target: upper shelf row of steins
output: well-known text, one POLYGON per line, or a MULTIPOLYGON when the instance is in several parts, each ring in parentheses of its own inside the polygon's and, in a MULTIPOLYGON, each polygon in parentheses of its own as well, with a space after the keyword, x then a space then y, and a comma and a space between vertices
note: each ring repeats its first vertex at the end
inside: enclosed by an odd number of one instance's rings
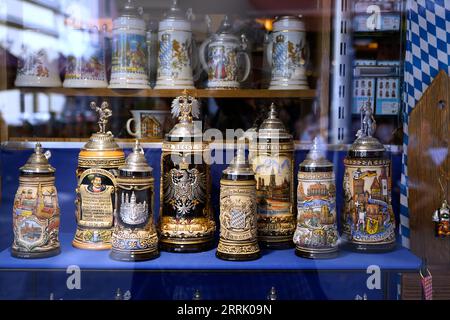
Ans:
MULTIPOLYGON (((217 257, 229 260, 251 260, 260 257, 260 247, 280 249, 296 246, 297 255, 309 258, 331 258, 337 255, 340 242, 359 252, 389 251, 395 247, 395 220, 391 204, 391 173, 390 160, 384 156, 384 146, 374 137, 375 123, 370 106, 365 104, 361 109, 361 128, 344 161, 345 170, 343 182, 344 200, 342 216, 342 235, 340 239, 336 219, 336 187, 332 164, 326 159, 324 143, 317 137, 305 161, 300 164, 298 175, 297 201, 294 196, 294 149, 292 136, 287 132, 272 103, 269 115, 256 131, 246 132, 249 143, 249 160, 245 155, 244 144, 240 140, 237 155, 222 175, 220 183, 220 238, 217 249, 217 257)), ((214 245, 215 220, 210 201, 211 191, 210 161, 207 157, 209 144, 201 139, 204 134, 192 119, 199 117, 200 110, 197 100, 185 92, 172 101, 172 114, 179 119, 162 144, 159 221, 156 227, 154 223, 154 177, 138 141, 128 158, 105 127, 111 112, 106 102, 99 106, 92 102, 91 106, 99 115, 99 132, 93 134, 80 152, 76 174, 78 182, 75 199, 77 228, 72 245, 77 248, 92 250, 110 250, 112 259, 131 261, 146 260, 157 257, 160 250, 176 252, 196 252, 211 249, 214 245)), ((35 152, 20 170, 20 183, 14 202, 13 222, 14 230, 13 256, 24 258, 48 257, 60 253, 58 236, 60 219, 54 169, 48 162, 49 154, 42 151, 40 144, 36 144, 35 152)))
MULTIPOLYGON (((75 46, 66 63, 64 82, 60 81, 57 55, 50 51, 56 48, 43 48, 41 43, 31 46, 35 41, 24 40, 23 51, 19 60, 15 87, 55 87, 82 88, 149 89, 149 61, 151 41, 151 33, 146 31, 146 24, 142 17, 142 8, 136 8, 132 2, 128 1, 121 15, 113 21, 111 75, 109 85, 107 80, 106 65, 105 42, 101 32, 82 33, 74 35, 70 45, 75 46)), ((244 35, 238 36, 234 34, 229 20, 226 15, 218 31, 203 42, 196 53, 192 35, 191 23, 175 2, 159 24, 157 44, 158 50, 157 57, 150 57, 152 61, 157 60, 157 76, 155 89, 194 89, 193 71, 196 61, 200 61, 202 67, 208 74, 207 88, 215 89, 235 89, 240 87, 240 83, 248 78, 251 68, 251 60, 247 52, 247 41, 244 35)), ((266 47, 266 56, 271 68, 271 80, 269 89, 308 89, 305 68, 308 52, 305 39, 306 33, 302 20, 295 16, 283 16, 277 18, 273 24, 274 28, 266 47)))

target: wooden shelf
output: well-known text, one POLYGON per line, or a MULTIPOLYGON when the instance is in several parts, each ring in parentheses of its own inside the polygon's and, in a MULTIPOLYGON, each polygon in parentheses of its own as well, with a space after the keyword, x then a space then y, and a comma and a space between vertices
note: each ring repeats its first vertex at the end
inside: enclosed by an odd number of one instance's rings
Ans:
MULTIPOLYGON (((67 96, 90 96, 113 97, 149 97, 172 98, 181 95, 183 90, 175 89, 119 89, 97 88, 82 89, 62 88, 19 88, 23 93, 48 93, 61 94, 67 96)), ((316 97, 316 91, 312 89, 302 90, 280 90, 258 89, 222 89, 218 90, 206 89, 192 89, 187 92, 199 98, 253 98, 292 98, 311 99, 316 97)))

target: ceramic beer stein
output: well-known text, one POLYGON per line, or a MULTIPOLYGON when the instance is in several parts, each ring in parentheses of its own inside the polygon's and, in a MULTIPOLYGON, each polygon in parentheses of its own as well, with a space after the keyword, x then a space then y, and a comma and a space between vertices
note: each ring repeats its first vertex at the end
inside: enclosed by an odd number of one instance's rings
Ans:
POLYGON ((167 117, 170 113, 169 111, 161 110, 131 110, 132 115, 133 113, 133 118, 128 119, 126 124, 127 132, 131 135, 137 138, 149 138, 158 139, 163 138, 164 130, 164 126, 167 117), (132 129, 132 123, 134 123, 134 132, 132 129))
POLYGON ((239 88, 239 84, 248 78, 250 71, 250 59, 248 54, 245 50, 247 46, 247 40, 243 34, 240 39, 231 32, 231 25, 228 20, 226 15, 218 32, 203 42, 199 49, 200 61, 204 69, 208 74, 207 88, 239 88), (238 60, 240 56, 245 66, 244 75, 239 80, 238 76, 239 70, 238 60))
POLYGON ((48 161, 51 155, 49 151, 43 153, 40 143, 36 143, 35 151, 30 157, 25 165, 20 168, 19 186, 14 200, 13 213, 13 219, 14 241, 11 250, 12 256, 20 258, 42 258, 54 256, 60 253, 59 233, 60 215, 57 192, 55 185, 55 168, 50 165, 48 161))
POLYGON ((77 48, 80 52, 69 55, 67 60, 65 76, 63 87, 72 88, 106 88, 108 85, 106 76, 105 57, 105 47, 104 40, 106 29, 106 25, 101 32, 95 27, 89 30, 76 29, 77 34, 80 38, 77 48))
POLYGON ((238 149, 236 156, 232 161, 229 167, 223 171, 220 183, 220 238, 216 253, 217 257, 226 260, 253 260, 260 257, 260 251, 257 238, 256 193, 256 182, 253 171, 248 162, 245 155, 245 144, 241 143, 238 149))
POLYGON ((298 175, 297 204, 298 213, 297 218, 297 227, 294 235, 295 251, 298 256, 315 259, 320 258, 332 258, 338 255, 338 233, 336 215, 336 193, 335 178, 333 170, 333 164, 326 159, 325 149, 321 144, 319 138, 315 138, 312 147, 305 160, 300 164, 298 175))
POLYGON ((32 30, 27 30, 22 33, 22 51, 19 57, 18 62, 17 74, 14 85, 17 87, 61 87, 61 81, 59 75, 59 56, 57 49, 44 44, 30 45, 32 44, 36 44, 32 30))
POLYGON ((124 8, 124 13, 113 22, 113 30, 111 78, 109 88, 118 89, 150 89, 149 82, 147 60, 148 51, 147 47, 146 22, 141 18, 142 12, 142 7, 136 8, 131 0, 128 0, 124 8))
POLYGON ((103 102, 99 108, 94 101, 91 106, 99 115, 99 132, 92 134, 89 140, 80 151, 78 159, 78 167, 76 173, 78 184, 76 191, 76 198, 75 202, 77 227, 74 239, 72 243, 74 247, 82 249, 99 250, 111 249, 111 237, 117 189, 117 184, 116 179, 118 175, 118 168, 125 164, 125 156, 123 151, 116 143, 113 135, 110 131, 106 132, 106 126, 108 119, 112 114, 107 102, 103 102))
POLYGON ((157 79, 155 89, 189 89, 194 88, 193 77, 193 60, 192 49, 193 45, 191 23, 187 20, 186 16, 177 5, 177 1, 174 0, 170 10, 159 24, 158 39, 158 56, 157 79))
POLYGON ((117 194, 114 226, 112 234, 112 249, 110 256, 112 259, 124 261, 138 261, 149 260, 155 258, 159 255, 158 246, 158 240, 155 225, 153 220, 154 216, 153 212, 154 194, 154 179, 152 175, 153 169, 148 165, 142 148, 137 140, 133 150, 127 158, 124 166, 119 167, 119 176, 117 179, 117 194))
POLYGON ((180 120, 168 134, 162 145, 160 191, 160 211, 158 227, 161 250, 180 252, 197 252, 212 248, 214 238, 215 224, 210 201, 211 186, 210 167, 204 156, 208 154, 209 146, 207 142, 202 141, 203 134, 200 128, 193 122, 193 118, 198 118, 200 112, 198 101, 193 97, 187 94, 186 89, 182 96, 175 98, 172 103, 172 114, 180 120))
POLYGON ((286 130, 278 115, 275 105, 272 103, 268 117, 263 122, 259 128, 257 134, 257 139, 251 140, 249 159, 255 173, 257 197, 258 235, 260 245, 266 247, 279 249, 293 247, 293 236, 296 225, 296 213, 294 191, 294 178, 293 174, 294 162, 294 145, 292 136, 286 130))
POLYGON ((308 49, 306 43, 306 32, 303 22, 299 17, 293 16, 282 16, 276 18, 273 24, 273 31, 271 35, 271 40, 266 48, 266 56, 269 60, 269 65, 271 65, 271 79, 269 89, 309 89, 305 71, 305 65, 308 58, 308 49))
POLYGON ((373 136, 376 126, 369 101, 361 109, 361 128, 357 134, 357 138, 351 146, 347 156, 344 160, 345 169, 343 183, 344 192, 343 221, 343 237, 348 247, 357 251, 368 252, 381 252, 395 249, 395 218, 391 202, 391 190, 392 186, 391 163, 385 154, 385 147, 373 136))

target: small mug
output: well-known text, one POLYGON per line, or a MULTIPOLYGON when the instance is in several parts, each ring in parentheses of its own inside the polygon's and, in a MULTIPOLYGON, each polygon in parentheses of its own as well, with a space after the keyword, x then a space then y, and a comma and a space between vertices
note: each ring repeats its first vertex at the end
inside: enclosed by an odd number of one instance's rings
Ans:
POLYGON ((127 132, 131 135, 137 138, 162 138, 164 133, 164 125, 167 117, 170 113, 169 111, 159 110, 131 110, 132 115, 133 113, 133 118, 128 119, 126 126, 127 132), (134 121, 134 131, 132 130, 131 125, 134 121))

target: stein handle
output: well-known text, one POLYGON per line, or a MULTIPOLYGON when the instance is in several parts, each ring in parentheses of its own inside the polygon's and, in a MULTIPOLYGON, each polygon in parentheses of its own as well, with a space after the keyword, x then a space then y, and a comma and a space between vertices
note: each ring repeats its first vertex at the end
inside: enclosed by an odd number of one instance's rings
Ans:
POLYGON ((197 54, 193 54, 195 53, 199 50, 193 37, 192 38, 191 43, 192 47, 191 54, 191 66, 193 74, 193 80, 194 82, 198 80, 200 78, 201 72, 201 67, 199 67, 199 64, 201 64, 201 56, 200 58, 197 54))
POLYGON ((265 52, 266 59, 268 63, 269 66, 272 67, 272 60, 273 42, 273 34, 271 33, 267 34, 266 33, 266 38, 268 41, 267 46, 265 52))
POLYGON ((134 120, 134 118, 130 118, 130 120, 129 118, 126 124, 126 128, 128 133, 133 136, 137 136, 137 132, 133 132, 131 129, 131 124, 134 120))
POLYGON ((248 77, 250 73, 251 68, 251 64, 249 56, 247 52, 243 51, 242 50, 239 54, 243 56, 244 58, 245 67, 245 71, 243 77, 237 82, 244 82, 248 77))
POLYGON ((50 150, 47 150, 44 154, 44 155, 47 160, 51 157, 51 154, 50 150))
POLYGON ((241 40, 242 44, 241 45, 242 51, 241 51, 238 53, 244 57, 245 69, 245 71, 243 77, 237 82, 244 82, 248 77, 250 73, 251 67, 251 62, 248 54, 245 50, 247 49, 247 39, 243 33, 241 36, 241 40))
POLYGON ((206 49, 209 43, 210 43, 210 39, 206 39, 200 46, 199 49, 199 56, 201 64, 201 65, 206 72, 208 71, 208 66, 206 60, 206 49))

